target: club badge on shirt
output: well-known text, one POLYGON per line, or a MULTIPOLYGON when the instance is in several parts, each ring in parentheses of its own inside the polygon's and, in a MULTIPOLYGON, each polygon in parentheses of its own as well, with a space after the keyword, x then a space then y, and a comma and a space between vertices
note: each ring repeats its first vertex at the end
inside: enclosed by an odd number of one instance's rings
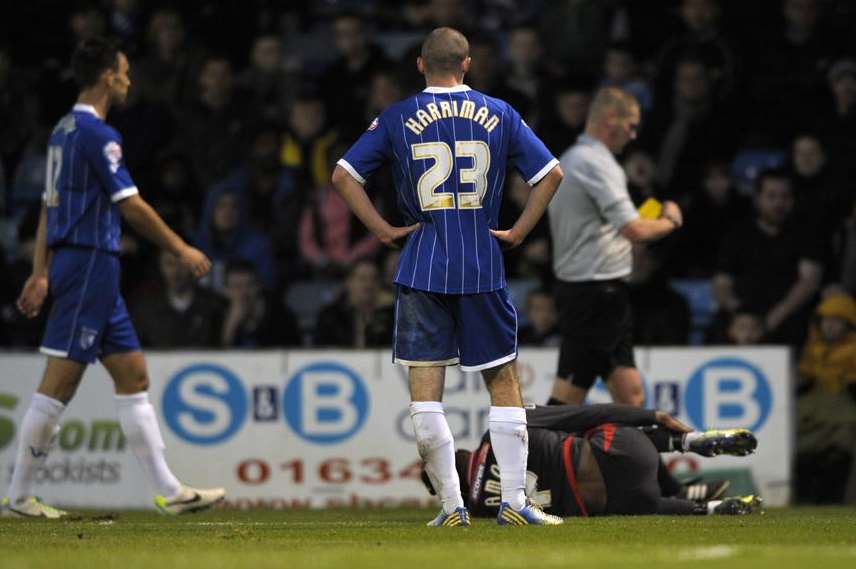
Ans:
POLYGON ((87 327, 81 327, 79 335, 79 345, 81 349, 86 350, 90 349, 94 344, 98 333, 97 330, 92 329, 87 327))

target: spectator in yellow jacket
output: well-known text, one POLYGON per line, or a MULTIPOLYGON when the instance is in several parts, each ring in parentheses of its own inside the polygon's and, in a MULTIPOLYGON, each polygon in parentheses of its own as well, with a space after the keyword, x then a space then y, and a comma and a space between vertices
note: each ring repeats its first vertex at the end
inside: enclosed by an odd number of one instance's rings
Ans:
POLYGON ((816 311, 817 318, 809 332, 809 337, 800 359, 799 370, 801 380, 811 383, 810 389, 820 389, 830 394, 837 394, 848 389, 848 384, 856 388, 856 303, 849 295, 842 293, 835 293, 823 300, 816 311))
POLYGON ((809 331, 809 337, 799 363, 800 384, 798 406, 796 482, 798 500, 802 502, 825 503, 839 503, 843 501, 847 481, 854 464, 856 452, 856 303, 848 294, 834 293, 825 298, 816 310, 816 318, 809 331))

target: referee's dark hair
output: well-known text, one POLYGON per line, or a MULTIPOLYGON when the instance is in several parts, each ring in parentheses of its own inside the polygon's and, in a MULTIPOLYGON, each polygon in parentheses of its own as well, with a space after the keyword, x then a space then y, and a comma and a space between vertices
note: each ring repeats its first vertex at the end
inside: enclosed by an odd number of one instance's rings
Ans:
POLYGON ((790 190, 792 179, 788 171, 783 168, 770 168, 760 172, 754 180, 754 193, 759 196, 767 179, 775 179, 784 180, 788 183, 788 187, 790 190))
POLYGON ((118 70, 118 55, 120 51, 118 44, 109 39, 101 37, 94 37, 82 41, 78 46, 72 56, 71 65, 75 81, 79 88, 84 89, 95 85, 104 71, 109 69, 118 70))

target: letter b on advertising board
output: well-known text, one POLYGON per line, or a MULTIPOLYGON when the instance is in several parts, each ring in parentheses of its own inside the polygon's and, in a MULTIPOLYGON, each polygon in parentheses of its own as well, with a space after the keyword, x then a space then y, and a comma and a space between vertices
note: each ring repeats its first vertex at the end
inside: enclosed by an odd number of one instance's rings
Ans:
POLYGON ((698 429, 743 427, 756 430, 762 427, 768 417, 772 404, 772 393, 766 377, 759 369, 745 360, 738 358, 719 358, 705 363, 693 372, 688 382, 685 396, 687 413, 691 421, 698 429))
POLYGON ((307 441, 319 444, 329 444, 341 442, 351 437, 361 428, 367 417, 369 409, 369 399, 367 390, 361 378, 349 368, 335 362, 319 362, 307 366, 297 371, 289 380, 283 395, 283 408, 286 421, 294 432, 307 441))

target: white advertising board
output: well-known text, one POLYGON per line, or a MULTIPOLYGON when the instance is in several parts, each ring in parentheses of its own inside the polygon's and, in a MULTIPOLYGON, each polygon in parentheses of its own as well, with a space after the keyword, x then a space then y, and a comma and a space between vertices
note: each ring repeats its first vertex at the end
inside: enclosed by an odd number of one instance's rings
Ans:
MULTIPOLYGON (((434 504, 418 480, 419 464, 409 419, 406 369, 393 365, 388 351, 202 352, 147 353, 151 381, 150 396, 159 414, 169 462, 179 478, 190 485, 227 487, 230 506, 245 508, 264 506, 279 508, 434 504)), ((788 352, 779 348, 735 349, 675 349, 637 349, 637 362, 644 377, 648 404, 668 410, 696 428, 747 426, 754 428, 760 442, 758 453, 750 458, 685 459, 681 467, 695 469, 747 467, 769 505, 787 504, 792 443, 788 352)), ((58 504, 104 508, 149 507, 149 493, 134 460, 119 435, 109 377, 100 365, 90 367, 74 401, 65 413, 58 444, 38 478, 38 495, 58 504)), ((6 486, 14 457, 14 436, 45 363, 39 355, 3 354, 0 393, 0 484, 6 486)), ((488 396, 479 375, 448 368, 444 400, 448 419, 459 448, 473 448, 487 427, 488 396)), ((518 362, 526 402, 543 403, 549 394, 558 353, 553 349, 523 349, 518 362)), ((592 402, 608 402, 607 392, 600 384, 592 391, 592 402)))
MULTIPOLYGON (((116 415, 111 380, 101 365, 92 367, 82 380, 75 398, 63 414, 62 427, 55 448, 48 458, 45 466, 36 473, 36 493, 46 500, 62 505, 112 508, 148 506, 146 483, 132 455, 125 446, 116 415)), ((37 354, 20 355, 2 354, 0 358, 0 458, 0 493, 6 495, 16 450, 18 428, 41 377, 45 364, 45 358, 37 354)))

